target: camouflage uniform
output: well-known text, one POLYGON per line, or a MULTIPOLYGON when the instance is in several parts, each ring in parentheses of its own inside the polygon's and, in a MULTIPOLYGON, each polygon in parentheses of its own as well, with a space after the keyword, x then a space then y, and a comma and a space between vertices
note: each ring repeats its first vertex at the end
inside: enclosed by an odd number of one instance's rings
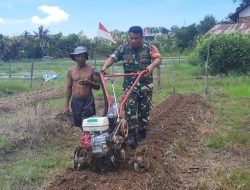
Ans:
MULTIPOLYGON (((148 76, 143 76, 138 83, 134 90, 129 97, 127 102, 125 106, 125 119, 127 120, 129 129, 129 134, 135 135, 138 128, 138 135, 140 130, 145 130, 148 128, 149 114, 151 108, 151 104, 153 87, 153 78, 152 74, 148 76)), ((156 47, 152 45, 143 44, 140 48, 130 48, 128 42, 118 47, 115 51, 111 56, 115 62, 122 61, 123 63, 124 73, 128 73, 140 71, 147 68, 147 66, 151 64, 153 59, 160 57, 160 55, 156 47)), ((123 87, 126 93, 129 90, 136 78, 131 76, 127 77, 124 77, 123 87)))

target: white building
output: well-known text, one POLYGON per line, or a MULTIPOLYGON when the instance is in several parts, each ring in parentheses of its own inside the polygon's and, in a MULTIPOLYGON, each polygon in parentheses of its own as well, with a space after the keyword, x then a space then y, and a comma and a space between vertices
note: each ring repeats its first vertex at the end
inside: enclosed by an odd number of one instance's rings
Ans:
POLYGON ((247 5, 246 5, 242 7, 237 9, 237 11, 230 16, 229 17, 229 18, 238 23, 250 23, 250 4, 249 4, 247 5))

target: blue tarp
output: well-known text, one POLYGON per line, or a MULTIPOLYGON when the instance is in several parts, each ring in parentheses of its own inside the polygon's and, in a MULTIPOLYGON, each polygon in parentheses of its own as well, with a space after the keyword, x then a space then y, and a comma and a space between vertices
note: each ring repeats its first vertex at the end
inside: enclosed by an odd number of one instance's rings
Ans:
POLYGON ((43 74, 43 79, 46 81, 48 81, 52 79, 55 80, 60 80, 61 78, 61 76, 57 75, 54 71, 50 71, 43 74))

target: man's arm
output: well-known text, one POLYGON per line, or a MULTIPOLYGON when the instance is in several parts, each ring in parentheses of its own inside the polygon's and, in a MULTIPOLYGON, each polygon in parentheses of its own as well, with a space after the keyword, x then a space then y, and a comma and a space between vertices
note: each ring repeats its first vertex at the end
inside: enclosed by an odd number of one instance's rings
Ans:
POLYGON ((113 65, 114 61, 112 57, 109 57, 105 62, 102 68, 103 72, 104 71, 109 68, 109 67, 113 65))
POLYGON ((152 62, 150 65, 148 65, 147 69, 149 70, 149 74, 151 74, 153 70, 153 69, 157 67, 161 64, 162 60, 161 56, 157 48, 153 45, 151 45, 151 57, 153 61, 152 62))
POLYGON ((70 70, 69 69, 67 76, 68 76, 68 80, 67 84, 65 98, 66 96, 65 107, 65 112, 69 112, 70 111, 69 109, 69 105, 70 99, 72 95, 72 89, 73 81, 72 79, 70 70))
POLYGON ((92 88, 96 90, 99 90, 100 88, 100 83, 99 78, 95 72, 93 72, 93 81, 91 85, 92 88))
POLYGON ((162 58, 158 57, 157 59, 156 57, 150 65, 148 65, 147 69, 149 70, 149 74, 151 74, 154 68, 158 67, 161 63, 162 62, 162 58))

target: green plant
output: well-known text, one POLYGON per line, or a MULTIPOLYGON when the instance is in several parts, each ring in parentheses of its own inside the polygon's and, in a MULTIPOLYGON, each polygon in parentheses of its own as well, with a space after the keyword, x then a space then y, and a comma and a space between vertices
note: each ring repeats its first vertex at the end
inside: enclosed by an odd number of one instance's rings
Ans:
POLYGON ((195 51, 189 54, 187 59, 187 63, 194 66, 201 65, 202 65, 202 61, 199 56, 197 52, 195 51))
POLYGON ((208 58, 209 73, 214 74, 242 74, 247 74, 250 70, 250 36, 237 33, 232 34, 213 36, 208 38, 204 38, 197 46, 197 50, 204 63, 208 58))
POLYGON ((0 137, 0 151, 1 149, 4 150, 9 150, 14 146, 10 140, 5 137, 0 137))

